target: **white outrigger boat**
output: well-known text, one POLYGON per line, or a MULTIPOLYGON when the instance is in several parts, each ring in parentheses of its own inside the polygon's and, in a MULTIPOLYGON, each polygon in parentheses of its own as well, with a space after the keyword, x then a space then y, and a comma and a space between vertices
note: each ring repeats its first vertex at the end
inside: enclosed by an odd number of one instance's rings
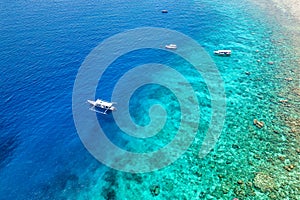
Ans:
POLYGON ((115 111, 116 109, 116 107, 112 106, 117 103, 112 102, 108 102, 98 99, 96 101, 88 100, 86 101, 91 105, 93 106, 89 109, 91 110, 102 114, 106 114, 107 111, 115 111), (100 108, 106 110, 103 112, 96 110, 96 108, 100 108))
POLYGON ((216 54, 222 56, 230 56, 231 54, 231 50, 218 50, 213 52, 215 53, 213 54, 216 54))
POLYGON ((165 48, 168 49, 174 50, 177 49, 177 45, 175 44, 168 44, 170 45, 165 45, 165 48))

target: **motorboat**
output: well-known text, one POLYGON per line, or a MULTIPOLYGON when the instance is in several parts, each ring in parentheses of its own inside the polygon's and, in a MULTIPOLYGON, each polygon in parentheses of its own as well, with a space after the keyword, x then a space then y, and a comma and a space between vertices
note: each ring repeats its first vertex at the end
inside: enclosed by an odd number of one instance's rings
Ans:
POLYGON ((169 44, 164 46, 166 47, 164 48, 173 50, 177 49, 177 45, 175 44, 169 44))
POLYGON ((231 50, 218 50, 213 52, 215 53, 213 54, 216 54, 222 56, 230 56, 231 54, 231 50))

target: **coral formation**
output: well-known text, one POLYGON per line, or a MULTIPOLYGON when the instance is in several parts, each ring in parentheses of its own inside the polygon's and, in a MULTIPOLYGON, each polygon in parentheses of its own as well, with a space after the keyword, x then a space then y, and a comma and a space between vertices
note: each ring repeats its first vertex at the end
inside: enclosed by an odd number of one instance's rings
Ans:
POLYGON ((256 118, 255 120, 254 118, 253 123, 256 127, 261 128, 264 126, 264 122, 262 121, 258 121, 256 118))
POLYGON ((271 191, 275 189, 276 187, 276 185, 272 177, 270 177, 270 176, 260 172, 261 173, 257 173, 254 179, 254 183, 255 187, 259 188, 262 192, 271 191))
POLYGON ((292 164, 291 164, 289 165, 284 166, 284 169, 290 172, 291 171, 296 167, 292 164))
POLYGON ((154 185, 150 187, 150 189, 152 196, 158 196, 160 192, 160 187, 158 185, 154 185))

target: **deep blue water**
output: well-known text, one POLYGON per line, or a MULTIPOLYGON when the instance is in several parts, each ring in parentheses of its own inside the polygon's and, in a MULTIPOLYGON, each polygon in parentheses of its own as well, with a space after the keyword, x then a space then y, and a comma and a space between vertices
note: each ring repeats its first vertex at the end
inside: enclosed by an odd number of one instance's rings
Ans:
MULTIPOLYGON (((263 25, 255 17, 251 18, 254 12, 245 1, 236 1, 220 3, 212 1, 159 1, 155 0, 145 1, 105 0, 101 1, 51 0, 16 0, 10 1, 2 0, 0 6, 0 108, 0 199, 72 199, 76 198, 89 199, 93 196, 96 200, 114 194, 110 192, 102 196, 98 185, 110 178, 93 177, 109 169, 95 160, 83 146, 77 134, 72 115, 72 93, 74 81, 78 70, 87 55, 103 40, 118 33, 135 28, 149 26, 173 29, 181 32, 197 40, 209 53, 218 48, 230 48, 240 53, 232 58, 214 58, 217 63, 221 63, 218 67, 226 84, 229 104, 237 105, 242 98, 246 103, 250 97, 240 95, 248 83, 240 83, 244 77, 244 73, 257 58, 252 54, 255 49, 272 48, 268 40, 270 27, 263 25), (78 195, 90 191, 94 187, 99 190, 99 196, 89 195, 78 195), (161 13, 161 9, 169 9, 169 13, 165 15, 161 13), (240 96, 238 101, 235 95, 240 96), (254 31, 258 36, 253 36, 254 31)), ((110 99, 110 91, 123 72, 134 66, 151 62, 166 63, 188 67, 183 61, 165 52, 145 50, 140 52, 133 52, 121 58, 114 63, 115 67, 125 62, 122 69, 113 73, 107 73, 103 81, 111 82, 104 88, 107 93, 102 93, 103 88, 98 88, 98 97, 110 99)), ((133 108, 134 118, 138 124, 148 124, 147 112, 141 113, 133 108)), ((210 112, 209 99, 202 99, 202 111, 203 115, 210 112)), ((116 143, 126 146, 127 142, 123 143, 120 138, 109 136, 116 143)), ((137 92, 137 96, 144 97, 146 89, 137 92)), ((205 85, 200 85, 204 97, 207 92, 205 85)), ((104 123, 112 121, 109 116, 104 119, 104 123)), ((228 116, 233 118, 236 114, 229 111, 228 116)), ((280 87, 274 83, 269 83, 272 88, 280 87)), ((116 127, 105 126, 113 132, 116 127)), ((185 72, 182 68, 178 67, 178 71, 185 72)), ((122 135, 125 140, 131 140, 126 136, 122 135)), ((161 94, 169 91, 162 89, 161 94)), ((133 104, 140 101, 133 99, 133 104)), ((254 108, 249 104, 249 109, 254 108)), ((203 116, 207 121, 208 116, 203 116)), ((116 183, 111 183, 114 188, 116 183)), ((173 108, 177 108, 175 103, 173 108)))

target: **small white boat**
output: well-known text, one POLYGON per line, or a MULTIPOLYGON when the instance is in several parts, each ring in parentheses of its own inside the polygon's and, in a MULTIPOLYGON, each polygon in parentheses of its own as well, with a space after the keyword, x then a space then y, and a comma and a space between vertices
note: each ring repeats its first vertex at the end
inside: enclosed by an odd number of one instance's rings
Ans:
POLYGON ((230 56, 231 54, 231 50, 218 50, 213 52, 215 53, 213 54, 216 54, 222 56, 230 56))
POLYGON ((165 46, 166 49, 170 49, 174 50, 177 49, 177 45, 175 44, 170 44, 165 46))
POLYGON ((168 13, 168 10, 163 10, 160 12, 164 13, 168 13))
POLYGON ((104 100, 97 99, 96 101, 91 100, 87 100, 87 102, 91 105, 93 106, 89 109, 91 110, 99 113, 106 114, 106 113, 108 110, 113 111, 117 110, 116 109, 116 107, 112 106, 117 103, 112 102, 102 101, 104 100), (95 109, 96 107, 99 108, 106 110, 103 112, 99 111, 95 109))

